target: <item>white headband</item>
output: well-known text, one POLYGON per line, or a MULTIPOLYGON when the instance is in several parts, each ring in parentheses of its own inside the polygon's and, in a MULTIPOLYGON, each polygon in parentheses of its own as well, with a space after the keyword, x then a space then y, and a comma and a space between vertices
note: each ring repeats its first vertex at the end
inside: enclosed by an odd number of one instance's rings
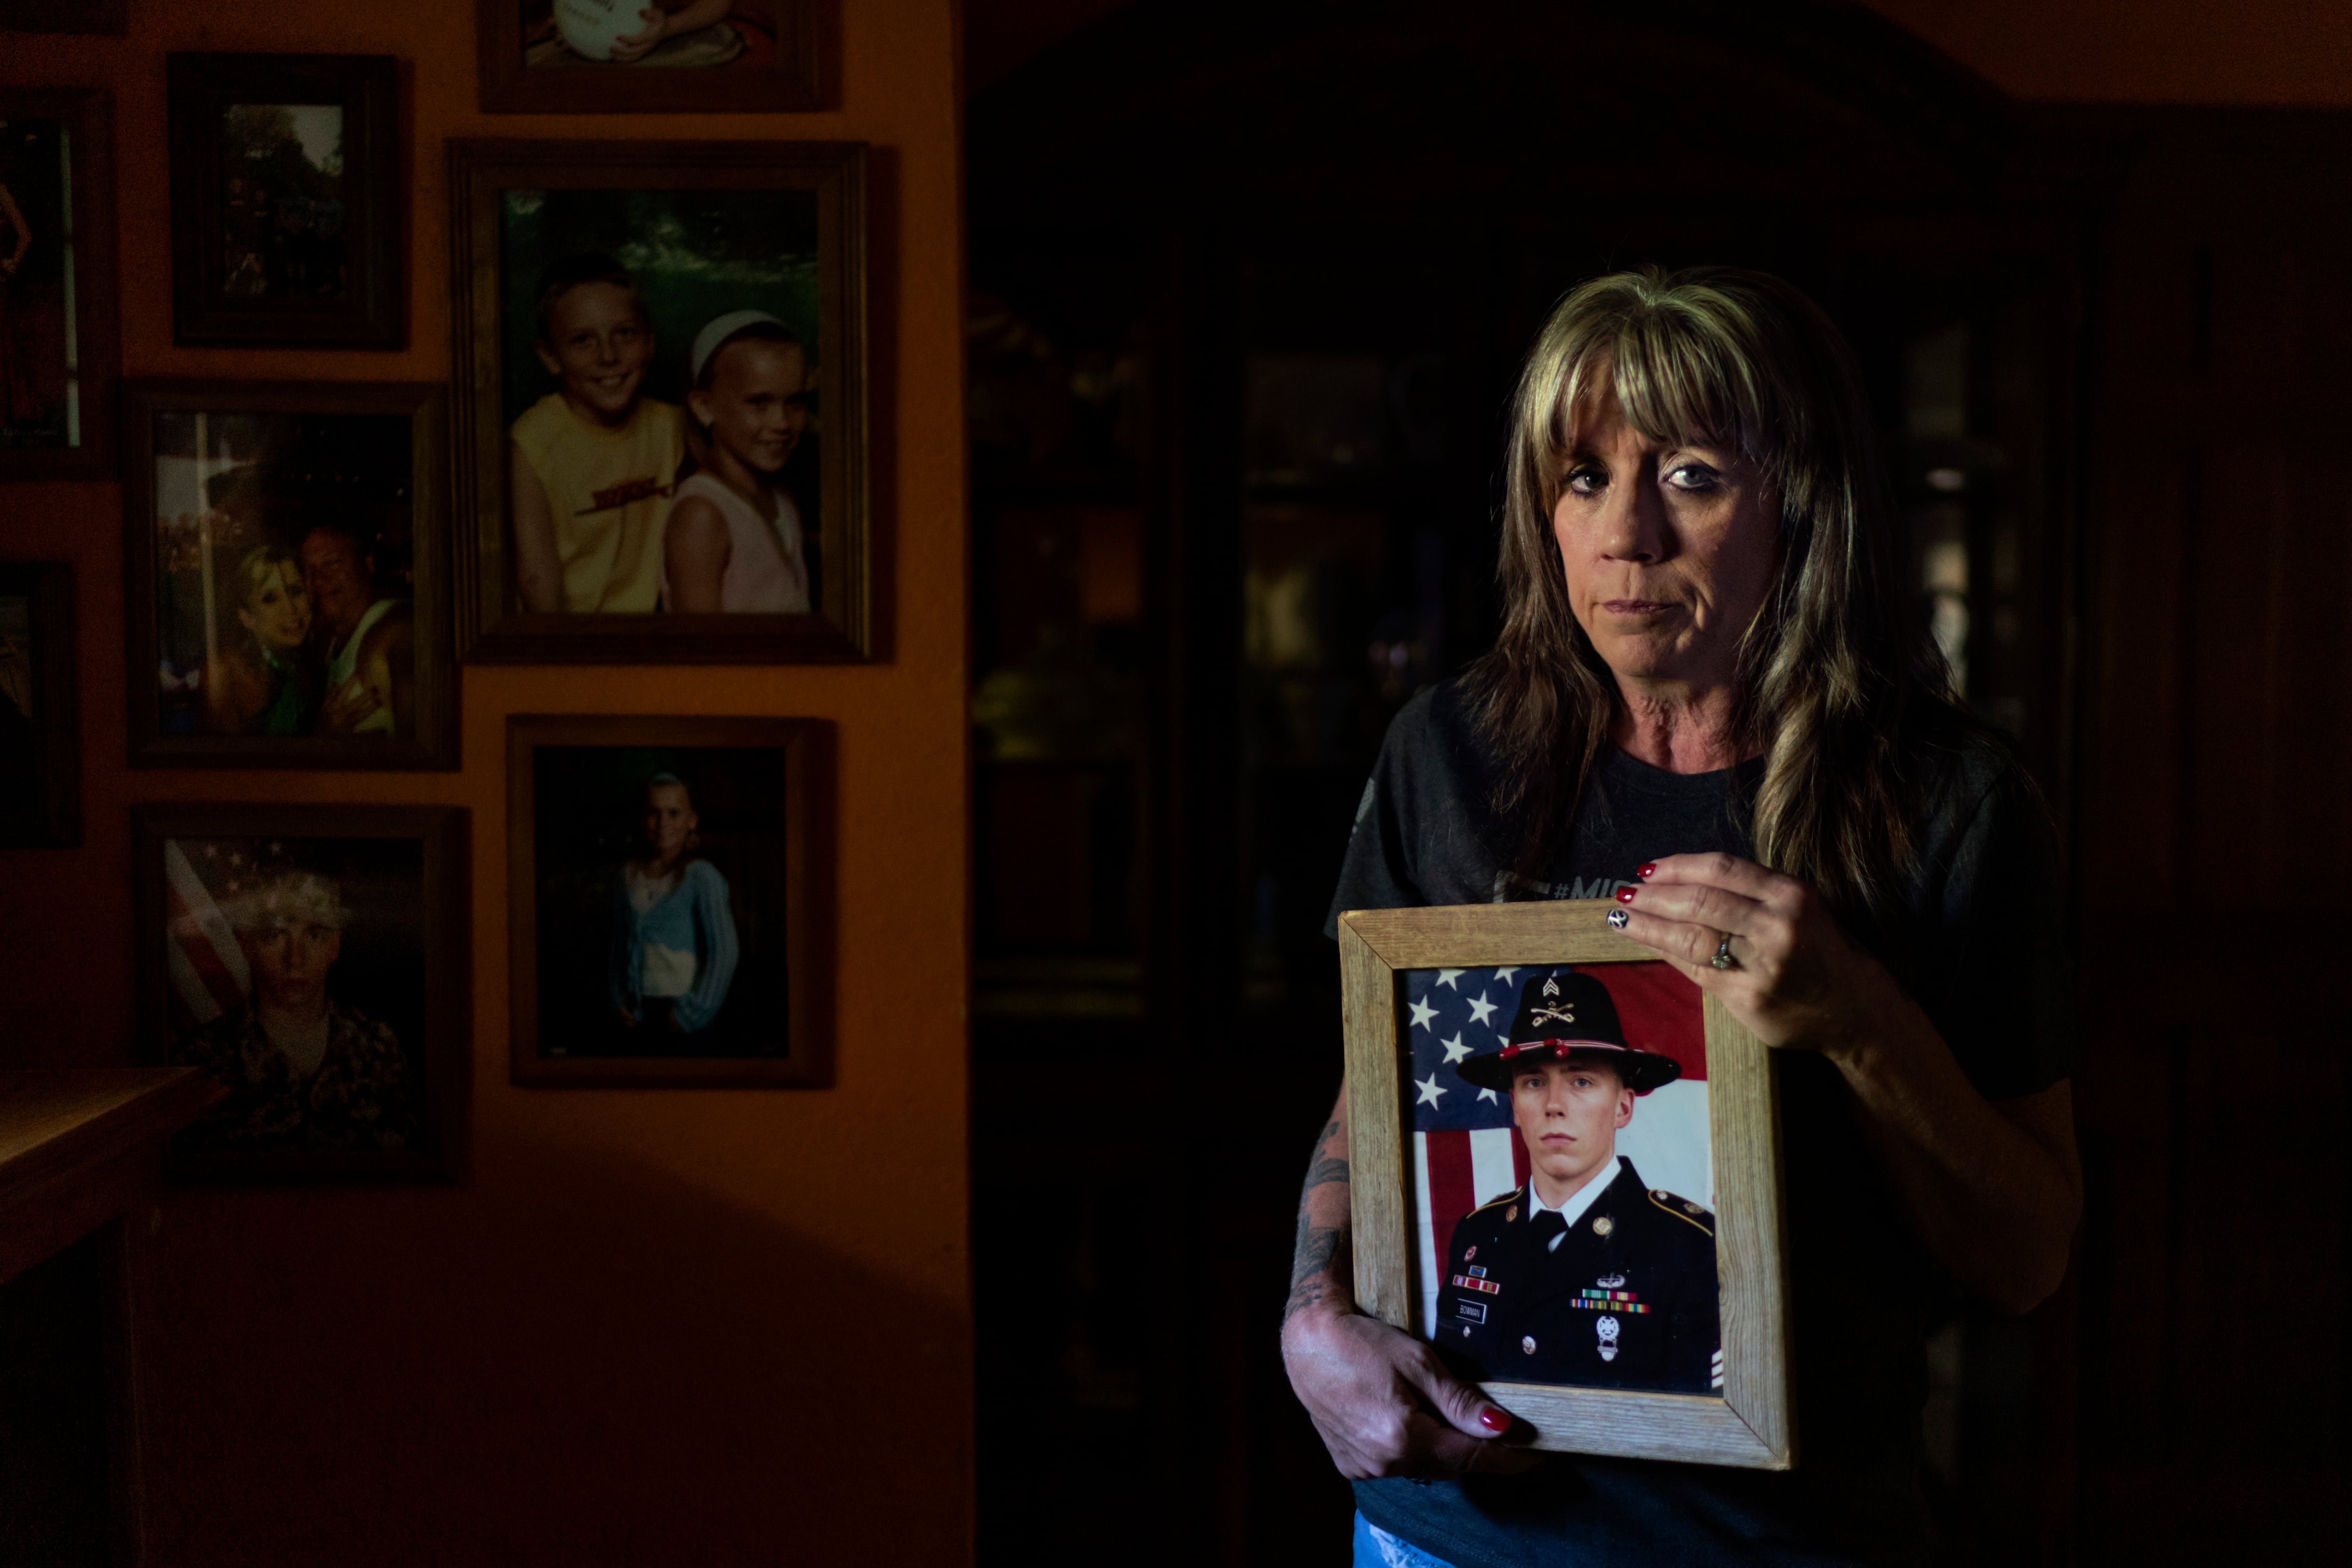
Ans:
POLYGON ((780 319, 767 312, 755 310, 741 310, 724 314, 710 321, 696 336, 691 348, 689 382, 698 384, 708 360, 727 340, 746 328, 757 324, 770 324, 787 331, 780 319))

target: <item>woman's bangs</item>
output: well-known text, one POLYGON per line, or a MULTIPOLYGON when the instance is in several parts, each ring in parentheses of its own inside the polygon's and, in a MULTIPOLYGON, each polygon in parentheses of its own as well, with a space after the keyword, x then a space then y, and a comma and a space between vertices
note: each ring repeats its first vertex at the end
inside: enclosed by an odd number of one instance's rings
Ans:
POLYGON ((1611 388, 1626 420, 1647 439, 1664 444, 1732 447, 1752 460, 1761 457, 1758 439, 1765 423, 1753 399, 1754 383, 1725 343, 1712 341, 1696 321, 1680 314, 1658 311, 1627 321, 1619 332, 1611 358, 1611 388))
POLYGON ((1526 433, 1544 481, 1548 511, 1568 456, 1576 443, 1575 410, 1590 399, 1598 381, 1607 374, 1608 345, 1593 337, 1562 345, 1557 373, 1549 377, 1552 392, 1545 407, 1531 410, 1526 433))

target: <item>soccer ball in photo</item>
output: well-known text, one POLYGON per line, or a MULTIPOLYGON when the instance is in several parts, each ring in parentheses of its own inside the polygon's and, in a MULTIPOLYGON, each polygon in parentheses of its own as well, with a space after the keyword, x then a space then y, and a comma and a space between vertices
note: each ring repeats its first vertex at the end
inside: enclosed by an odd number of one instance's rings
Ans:
POLYGON ((614 40, 642 33, 646 26, 640 13, 647 7, 647 0, 554 0, 551 13, 564 45, 583 58, 593 61, 609 61, 614 40))

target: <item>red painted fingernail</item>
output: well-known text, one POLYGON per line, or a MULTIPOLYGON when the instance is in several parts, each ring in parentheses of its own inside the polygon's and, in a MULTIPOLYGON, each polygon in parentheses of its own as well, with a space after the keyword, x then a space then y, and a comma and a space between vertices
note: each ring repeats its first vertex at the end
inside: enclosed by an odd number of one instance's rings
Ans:
POLYGON ((1618 889, 1615 896, 1619 902, 1630 904, 1633 900, 1639 889, 1628 886, 1618 889))
POLYGON ((1480 1425, 1491 1432, 1500 1434, 1507 1431, 1511 1425, 1511 1417, 1501 1410, 1489 1407, 1480 1413, 1479 1419, 1480 1425))
POLYGON ((1654 863, 1648 863, 1639 868, 1636 874, 1638 879, 1645 880, 1652 877, 1656 868, 1654 863))

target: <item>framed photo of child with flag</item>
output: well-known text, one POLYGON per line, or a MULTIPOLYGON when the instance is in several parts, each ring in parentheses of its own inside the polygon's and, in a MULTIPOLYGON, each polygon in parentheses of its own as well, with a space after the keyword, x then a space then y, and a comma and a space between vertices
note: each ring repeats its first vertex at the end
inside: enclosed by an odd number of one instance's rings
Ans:
POLYGON ((449 142, 456 424, 453 471, 460 575, 457 628, 462 657, 494 662, 747 663, 861 660, 871 653, 862 143, 460 141, 449 142))
POLYGON ((1789 1309, 1775 1081, 1767 1047, 1675 969, 1610 929, 1608 900, 1350 911, 1339 920, 1344 989, 1355 1288, 1360 1310, 1429 1341, 1446 1363, 1532 1428, 1538 1448, 1780 1469, 1796 1462, 1789 1384, 1789 1309))
POLYGON ((225 1091, 203 1118, 173 1138, 168 1164, 183 1179, 257 1182, 455 1181, 464 1171, 469 1077, 467 812, 458 807, 258 805, 152 804, 132 809, 141 1061, 198 1068, 225 1091))

